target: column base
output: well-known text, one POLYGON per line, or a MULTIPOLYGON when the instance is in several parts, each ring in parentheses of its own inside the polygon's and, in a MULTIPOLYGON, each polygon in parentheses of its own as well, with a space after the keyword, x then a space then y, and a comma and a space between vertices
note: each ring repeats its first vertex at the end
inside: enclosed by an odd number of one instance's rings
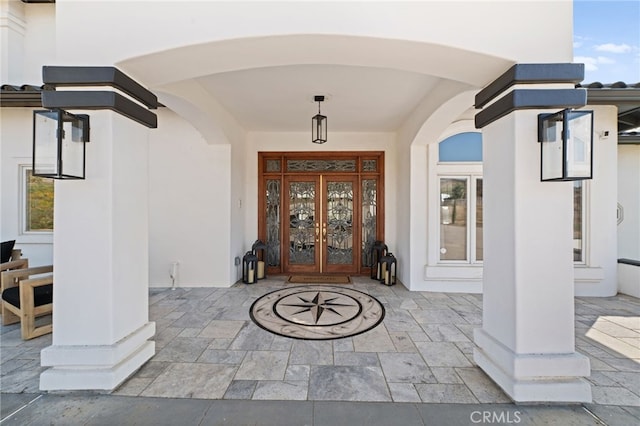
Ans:
POLYGON ((40 376, 40 390, 48 391, 59 390, 113 390, 151 358, 155 353, 155 342, 147 340, 155 335, 155 322, 149 322, 121 340, 112 345, 90 346, 67 346, 53 345, 41 350, 41 365, 53 367, 44 371, 40 376))
POLYGON ((517 354, 502 344, 482 329, 475 329, 474 334, 474 339, 479 348, 474 350, 474 360, 496 384, 498 384, 515 403, 592 403, 591 385, 583 378, 590 376, 590 363, 588 357, 578 353, 558 354, 517 354))

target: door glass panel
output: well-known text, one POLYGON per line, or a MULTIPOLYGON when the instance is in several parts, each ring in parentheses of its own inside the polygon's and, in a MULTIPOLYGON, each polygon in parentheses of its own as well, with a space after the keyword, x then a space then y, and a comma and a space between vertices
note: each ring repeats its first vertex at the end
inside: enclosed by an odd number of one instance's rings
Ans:
POLYGON ((353 197, 354 191, 352 182, 327 182, 327 264, 353 264, 353 197))
POLYGON ((268 159, 270 160, 266 160, 266 171, 269 172, 280 172, 281 170, 281 161, 278 159, 268 159))
POLYGON ((377 170, 377 160, 373 159, 369 159, 371 160, 363 160, 362 165, 362 170, 366 172, 376 172, 377 170))
POLYGON ((442 178, 440 181, 440 197, 441 201, 440 216, 440 260, 467 260, 467 179, 461 178, 442 178))
POLYGON ((296 171, 299 172, 305 171, 306 172, 341 171, 347 171, 356 172, 356 160, 287 160, 287 171, 292 172, 296 171))
POLYGON ((362 253, 362 266, 367 267, 372 267, 371 248, 376 240, 377 232, 377 181, 373 179, 364 179, 362 182, 362 253))
POLYGON ((315 264, 315 259, 314 233, 315 201, 316 196, 315 189, 315 182, 290 182, 289 189, 289 264, 315 264))
POLYGON ((267 248, 266 261, 268 266, 280 266, 280 180, 267 180, 266 187, 266 240, 267 248))

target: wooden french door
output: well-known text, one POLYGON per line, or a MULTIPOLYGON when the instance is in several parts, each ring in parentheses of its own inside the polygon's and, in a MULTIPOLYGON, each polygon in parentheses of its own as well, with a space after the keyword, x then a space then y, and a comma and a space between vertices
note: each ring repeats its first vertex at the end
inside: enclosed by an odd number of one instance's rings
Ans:
POLYGON ((289 273, 368 274, 371 266, 370 250, 376 240, 384 240, 383 179, 383 152, 329 153, 259 153, 259 213, 258 230, 259 238, 267 244, 266 262, 268 274, 289 273))
POLYGON ((326 175, 291 176, 285 177, 284 211, 288 218, 283 228, 284 234, 283 240, 289 244, 289 250, 284 250, 284 270, 290 272, 315 273, 357 273, 359 268, 356 243, 361 240, 358 212, 356 205, 358 198, 358 176, 326 175))

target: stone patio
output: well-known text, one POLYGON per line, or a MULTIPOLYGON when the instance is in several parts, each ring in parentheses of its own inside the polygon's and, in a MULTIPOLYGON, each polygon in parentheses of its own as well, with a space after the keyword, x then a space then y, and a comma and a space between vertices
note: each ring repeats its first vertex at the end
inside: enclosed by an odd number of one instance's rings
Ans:
MULTIPOLYGON (((227 289, 211 288, 150 289, 150 319, 156 322, 156 355, 112 394, 121 396, 187 398, 226 400, 280 400, 390 402, 471 404, 484 403, 511 403, 509 399, 473 362, 473 329, 480 326, 482 318, 482 296, 473 294, 409 292, 401 285, 387 287, 365 277, 357 277, 347 286, 375 296, 386 308, 385 320, 374 329, 354 337, 324 341, 297 340, 271 334, 255 325, 249 318, 249 306, 265 293, 285 286, 285 277, 270 277, 254 285, 237 284, 227 289)), ((576 349, 591 359, 593 403, 587 405, 591 411, 607 409, 640 418, 640 300, 620 294, 609 298, 575 298, 576 349)), ((29 341, 21 341, 19 327, 2 326, 0 338, 1 393, 39 393, 40 350, 51 344, 51 334, 29 341)))

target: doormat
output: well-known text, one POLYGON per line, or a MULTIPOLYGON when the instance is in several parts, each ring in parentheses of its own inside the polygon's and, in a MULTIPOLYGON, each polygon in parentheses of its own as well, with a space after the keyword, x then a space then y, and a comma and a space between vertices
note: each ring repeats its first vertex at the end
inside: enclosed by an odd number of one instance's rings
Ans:
POLYGON ((319 284, 348 284, 352 282, 349 276, 323 275, 290 275, 287 281, 289 283, 296 283, 319 284))
POLYGON ((306 340, 327 340, 338 339, 357 335, 372 329, 381 323, 385 315, 385 310, 381 303, 371 295, 346 287, 313 285, 286 287, 266 294, 255 301, 250 308, 250 317, 255 324, 267 331, 281 336, 306 340))

